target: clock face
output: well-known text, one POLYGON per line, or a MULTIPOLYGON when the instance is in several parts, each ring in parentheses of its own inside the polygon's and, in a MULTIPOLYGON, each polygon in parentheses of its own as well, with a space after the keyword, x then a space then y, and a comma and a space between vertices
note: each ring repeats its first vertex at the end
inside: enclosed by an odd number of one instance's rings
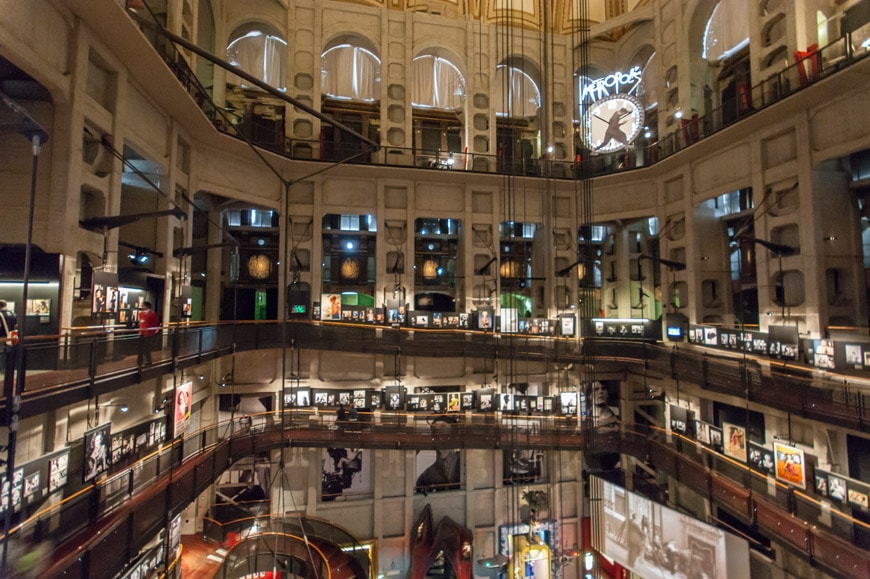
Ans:
POLYGON ((590 106, 583 123, 583 139, 586 146, 594 154, 607 153, 627 148, 631 145, 643 128, 644 114, 643 109, 637 100, 627 95, 616 94, 606 97, 594 103, 590 106))

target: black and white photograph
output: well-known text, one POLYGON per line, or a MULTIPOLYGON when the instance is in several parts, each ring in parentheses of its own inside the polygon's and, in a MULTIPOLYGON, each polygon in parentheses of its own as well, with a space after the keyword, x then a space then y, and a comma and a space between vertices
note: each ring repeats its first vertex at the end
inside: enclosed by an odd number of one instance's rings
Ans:
POLYGON ((562 392, 560 395, 561 415, 566 416, 577 416, 577 392, 562 392))
POLYGON ((402 409, 404 405, 404 392, 402 386, 389 386, 385 388, 386 409, 392 411, 397 411, 402 409))
POLYGON ((110 459, 110 430, 111 424, 107 423, 84 433, 85 455, 83 481, 88 482, 93 480, 102 473, 108 470, 110 459))
POLYGON ((372 474, 371 461, 372 451, 358 448, 325 448, 322 454, 322 485, 321 500, 326 501, 344 500, 353 495, 365 495, 371 493, 372 487, 372 474))
POLYGON ((471 392, 461 393, 461 410, 473 410, 474 406, 474 394, 471 392))
POLYGON ((482 391, 479 393, 478 398, 479 401, 478 408, 481 412, 490 412, 494 410, 493 399, 493 392, 488 390, 484 392, 482 391))
POLYGON ((847 487, 846 480, 842 478, 829 473, 828 476, 828 496, 832 499, 841 502, 845 502, 847 497, 847 487))
POLYGON ((69 453, 64 453, 49 460, 49 492, 53 492, 65 486, 67 482, 69 457, 69 453))
POLYGON ((722 449, 723 445, 723 433, 721 428, 711 425, 709 426, 710 438, 710 446, 717 449, 722 449))
POLYGON ((456 490, 460 488, 461 464, 461 454, 459 449, 441 449, 437 450, 426 450, 418 451, 416 457, 416 477, 415 488, 416 492, 425 494, 450 490, 456 490))
POLYGON ((683 435, 689 435, 694 422, 694 412, 680 406, 674 405, 669 405, 671 431, 683 435))
POLYGON ((24 499, 29 503, 39 498, 40 497, 35 495, 41 495, 40 490, 40 472, 36 471, 25 477, 23 495, 24 499))
POLYGON ((775 464, 773 451, 761 445, 750 441, 749 444, 747 461, 750 467, 759 472, 769 475, 773 475, 775 464))
POLYGON ((846 344, 845 347, 846 363, 851 366, 858 368, 858 369, 862 368, 863 357, 862 356, 861 345, 855 344, 846 344))
POLYGON ((643 577, 702 577, 710 579, 724 579, 749 576, 749 553, 747 541, 722 530, 654 502, 601 479, 593 478, 591 483, 599 486, 601 499, 594 506, 602 511, 600 517, 593 516, 593 521, 600 520, 603 527, 593 532, 593 547, 643 577))
POLYGON ((324 391, 314 390, 314 404, 317 406, 324 406, 328 405, 328 392, 324 391))
POLYGON ((544 476, 545 466, 544 454, 542 450, 538 449, 505 449, 503 461, 503 480, 504 484, 529 484, 543 481, 544 476))

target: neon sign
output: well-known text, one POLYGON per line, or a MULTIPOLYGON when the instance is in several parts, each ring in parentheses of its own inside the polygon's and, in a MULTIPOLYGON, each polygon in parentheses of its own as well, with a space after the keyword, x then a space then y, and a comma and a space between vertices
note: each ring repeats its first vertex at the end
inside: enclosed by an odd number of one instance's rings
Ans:
POLYGON ((581 102, 593 101, 597 101, 607 96, 624 92, 629 93, 633 92, 642 79, 642 71, 639 66, 635 66, 626 73, 619 71, 611 74, 602 78, 595 79, 589 82, 582 87, 581 102))

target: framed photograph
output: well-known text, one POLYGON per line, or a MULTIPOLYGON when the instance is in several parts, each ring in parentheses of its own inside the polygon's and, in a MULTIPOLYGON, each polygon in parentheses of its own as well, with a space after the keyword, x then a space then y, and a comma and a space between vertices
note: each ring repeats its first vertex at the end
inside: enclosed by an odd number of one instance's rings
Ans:
POLYGON ((466 392, 461 394, 461 410, 474 410, 474 396, 473 392, 466 392))
POLYGON ((709 424, 700 420, 695 420, 695 427, 696 439, 703 444, 709 446, 710 444, 710 435, 709 424))
POLYGON ((28 503, 37 498, 34 495, 40 494, 40 472, 37 471, 24 478, 24 486, 23 497, 28 503))
POLYGON ((460 393, 456 392, 457 393, 449 393, 447 396, 447 412, 459 412, 461 408, 460 399, 460 393))
POLYGON ((774 446, 775 470, 777 479, 802 488, 806 488, 805 473, 805 456, 803 451, 797 448, 776 442, 774 446))
POLYGON ((49 460, 49 492, 53 492, 65 486, 67 482, 69 459, 69 453, 64 453, 49 460))
POLYGON ((864 510, 868 510, 868 496, 866 493, 850 488, 848 491, 848 499, 849 503, 859 507, 864 510))
POLYGON ((711 425, 710 424, 708 428, 710 435, 710 446, 716 449, 722 450, 723 446, 723 431, 721 428, 711 425))
POLYGON ((495 407, 493 399, 493 393, 491 389, 484 391, 480 391, 478 394, 478 410, 482 412, 491 412, 495 410, 495 407))
POLYGON ((857 344, 846 344, 845 346, 846 362, 848 365, 860 367, 863 365, 863 360, 861 346, 857 344))
POLYGON ((841 502, 845 502, 847 495, 847 487, 846 480, 842 478, 829 473, 828 476, 828 496, 832 499, 841 502))
POLYGON ((816 494, 820 496, 827 497, 828 495, 828 478, 827 473, 822 472, 817 470, 815 473, 814 482, 814 489, 816 494))
POLYGON ((49 316, 51 312, 51 299, 27 299, 27 307, 26 316, 49 316))
POLYGON ((748 449, 748 462, 751 468, 759 472, 769 475, 774 474, 775 467, 774 452, 770 449, 753 442, 749 442, 748 449))
POLYGON ((85 457, 83 475, 83 479, 85 483, 96 479, 99 475, 108 470, 110 458, 110 422, 84 433, 85 457))
POLYGON ((723 450, 724 454, 741 462, 746 462, 747 458, 747 451, 746 430, 744 427, 725 422, 723 424, 724 445, 723 450))

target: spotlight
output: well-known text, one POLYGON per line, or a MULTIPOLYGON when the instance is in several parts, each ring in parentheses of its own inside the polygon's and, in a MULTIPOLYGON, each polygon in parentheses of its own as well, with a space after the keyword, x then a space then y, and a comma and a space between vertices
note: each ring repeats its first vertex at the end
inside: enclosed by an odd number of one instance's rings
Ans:
POLYGON ((138 248, 129 253, 128 257, 130 261, 133 265, 144 265, 150 262, 150 254, 146 249, 142 248, 138 248))
POLYGON ((354 243, 351 241, 347 241, 345 245, 346 249, 349 250, 353 250, 354 248, 354 243))
POLYGON ((126 404, 122 404, 120 407, 120 411, 123 413, 127 413, 129 410, 129 406, 126 404))

